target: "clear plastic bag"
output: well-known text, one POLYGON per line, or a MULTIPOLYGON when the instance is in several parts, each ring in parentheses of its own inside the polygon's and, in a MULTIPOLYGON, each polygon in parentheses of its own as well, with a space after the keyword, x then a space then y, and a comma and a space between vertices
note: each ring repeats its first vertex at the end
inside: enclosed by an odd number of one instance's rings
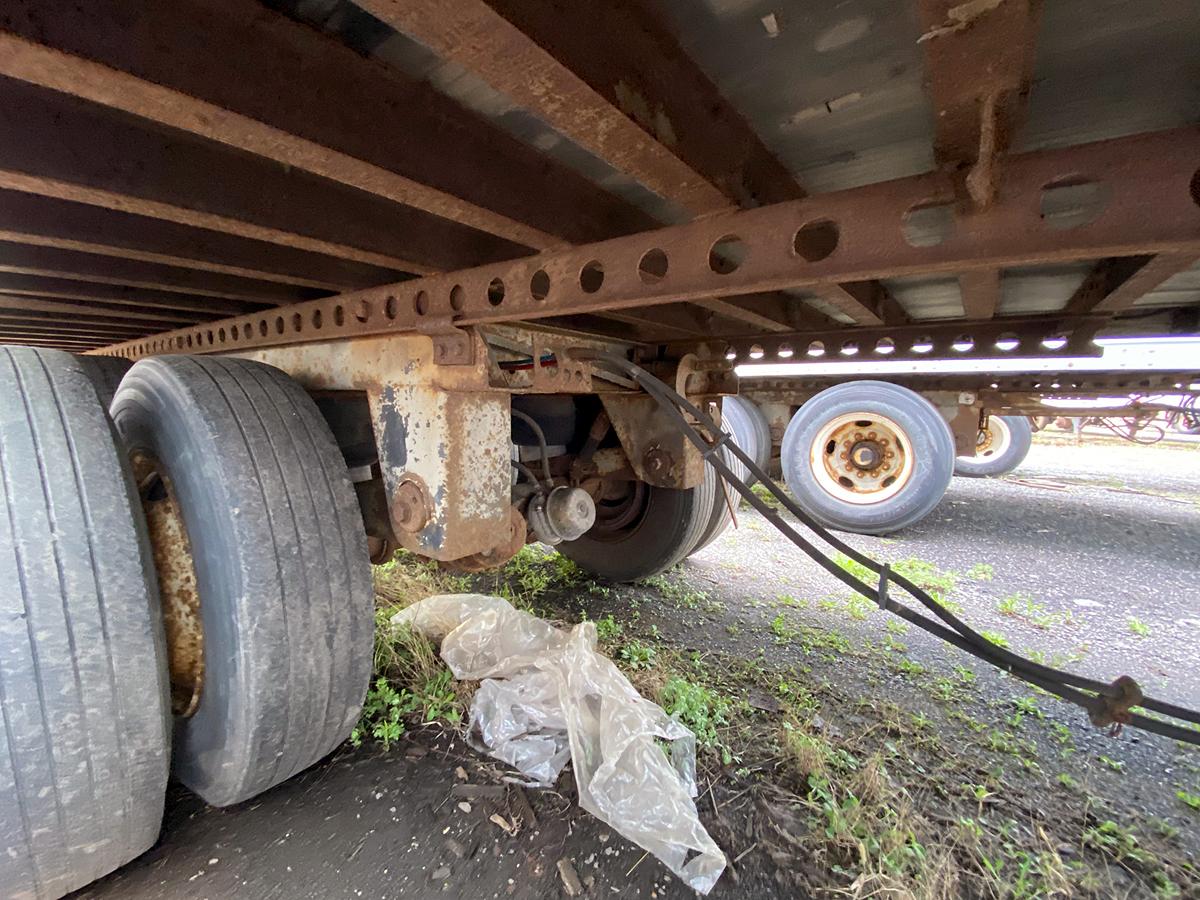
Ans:
POLYGON ((695 739, 691 731, 668 716, 659 706, 643 698, 609 659, 597 651, 595 626, 585 622, 565 632, 493 595, 434 595, 394 615, 392 623, 405 623, 441 643, 441 656, 458 679, 483 679, 471 706, 470 728, 492 755, 510 764, 538 784, 552 784, 569 758, 573 763, 581 806, 629 839, 653 853, 691 888, 708 894, 726 865, 725 857, 699 821, 695 803, 695 739))

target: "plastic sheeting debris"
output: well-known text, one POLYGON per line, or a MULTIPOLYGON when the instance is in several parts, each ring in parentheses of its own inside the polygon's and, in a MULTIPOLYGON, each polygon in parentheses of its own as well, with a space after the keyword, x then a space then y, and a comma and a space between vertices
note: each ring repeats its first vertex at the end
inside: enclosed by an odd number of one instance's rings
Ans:
POLYGON ((695 803, 695 739, 693 733, 639 694, 610 660, 596 650, 595 625, 585 622, 565 632, 495 596, 460 594, 431 596, 398 613, 391 622, 408 624, 441 644, 441 656, 458 679, 483 679, 472 703, 470 726, 492 755, 508 763, 538 784, 551 785, 569 758, 573 761, 581 807, 658 857, 690 887, 704 894, 711 890, 726 865, 725 857, 699 821, 695 803))

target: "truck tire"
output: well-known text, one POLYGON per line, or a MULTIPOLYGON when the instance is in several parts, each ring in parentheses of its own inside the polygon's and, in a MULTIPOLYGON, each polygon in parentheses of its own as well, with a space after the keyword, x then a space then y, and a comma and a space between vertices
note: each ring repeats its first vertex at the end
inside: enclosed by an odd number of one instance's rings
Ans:
MULTIPOLYGON (((738 396, 723 397, 722 406, 723 420, 728 424, 739 447, 751 457, 759 468, 765 472, 770 462, 772 445, 769 424, 764 414, 753 402, 738 396)), ((753 484, 757 479, 749 475, 748 470, 743 474, 739 473, 748 484, 753 484)), ((735 460, 738 469, 744 469, 740 462, 735 460)))
POLYGON ((112 416, 132 456, 146 461, 171 487, 190 549, 203 632, 203 680, 191 717, 176 719, 173 764, 175 777, 212 805, 226 806, 251 798, 317 762, 347 737, 359 715, 372 667, 373 588, 365 531, 345 462, 314 402, 295 381, 274 367, 235 358, 165 356, 138 362, 127 374, 113 402, 112 416))
POLYGON ((930 513, 942 498, 953 474, 954 446, 950 430, 934 406, 917 393, 894 384, 865 380, 836 385, 815 395, 799 409, 787 427, 782 446, 782 464, 786 482, 800 506, 827 527, 864 534, 886 534, 914 524, 930 513))
POLYGON ((79 359, 93 384, 105 409, 110 406, 114 395, 123 377, 133 365, 133 361, 120 357, 96 355, 80 355, 79 359))
POLYGON ((627 493, 610 500, 601 500, 597 505, 597 521, 591 530, 578 540, 559 544, 558 551, 594 575, 616 582, 631 582, 649 577, 672 567, 688 556, 712 526, 719 478, 711 466, 706 466, 705 477, 699 486, 688 489, 659 488, 642 482, 627 482, 627 493))
POLYGON ((151 847, 160 831, 169 763, 169 720, 164 640, 149 546, 132 480, 117 448, 116 436, 79 359, 65 352, 0 346, 0 496, 7 513, 0 516, 0 748, 0 896, 56 899, 110 872, 151 847))
POLYGON ((1026 416, 988 416, 988 429, 980 431, 979 446, 975 456, 955 458, 954 474, 969 477, 992 477, 1001 476, 1014 470, 1024 461, 1031 447, 1032 437, 1032 425, 1026 416))
MULTIPOLYGON (((733 521, 732 508, 741 501, 740 495, 726 485, 722 476, 710 465, 706 465, 705 479, 713 479, 713 506, 707 522, 695 546, 687 555, 688 557, 704 549, 719 537, 733 521)), ((744 481, 746 474, 745 466, 730 452, 723 446, 717 455, 744 481)))

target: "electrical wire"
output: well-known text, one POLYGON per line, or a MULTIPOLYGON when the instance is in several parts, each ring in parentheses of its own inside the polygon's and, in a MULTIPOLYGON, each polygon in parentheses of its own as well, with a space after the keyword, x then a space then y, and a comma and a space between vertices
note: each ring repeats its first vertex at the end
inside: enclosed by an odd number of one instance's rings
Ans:
POLYGON ((1125 675, 1109 684, 1037 663, 987 640, 907 578, 862 553, 832 534, 787 496, 726 433, 722 432, 709 416, 658 379, 627 359, 587 348, 572 349, 572 357, 614 369, 632 379, 671 416, 675 424, 723 479, 806 555, 853 590, 900 617, 972 655, 1085 709, 1094 723, 1116 727, 1127 724, 1183 742, 1200 745, 1200 730, 1129 711, 1131 706, 1200 726, 1200 712, 1144 696, 1133 681, 1125 675), (853 575, 804 537, 737 477, 718 452, 724 446, 769 490, 776 500, 822 541, 879 576, 878 585, 872 585, 853 575), (942 621, 938 622, 894 599, 888 592, 889 585, 897 585, 942 621), (688 415, 711 436, 707 440, 688 420, 688 415))
POLYGON ((528 425, 535 435, 540 451, 545 484, 550 485, 553 480, 550 467, 548 445, 544 431, 538 422, 522 410, 512 409, 511 415, 528 425))

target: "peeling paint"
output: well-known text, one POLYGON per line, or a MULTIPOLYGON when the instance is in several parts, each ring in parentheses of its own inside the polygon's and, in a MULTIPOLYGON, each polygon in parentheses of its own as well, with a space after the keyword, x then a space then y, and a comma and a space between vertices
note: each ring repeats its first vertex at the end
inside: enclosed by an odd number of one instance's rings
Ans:
POLYGON ((918 44, 940 37, 955 33, 967 28, 977 19, 1000 7, 1007 0, 968 0, 970 1, 951 8, 947 12, 947 18, 945 22, 929 30, 918 39, 918 44))

